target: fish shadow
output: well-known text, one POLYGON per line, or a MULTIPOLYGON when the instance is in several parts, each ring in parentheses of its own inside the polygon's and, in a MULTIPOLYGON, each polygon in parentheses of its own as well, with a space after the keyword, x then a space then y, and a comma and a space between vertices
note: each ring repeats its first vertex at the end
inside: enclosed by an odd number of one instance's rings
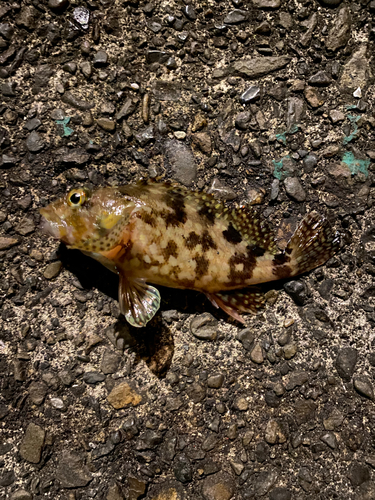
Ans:
MULTIPOLYGON (((135 328, 128 324, 123 315, 118 315, 117 320, 112 326, 112 341, 115 341, 119 349, 129 348, 136 354, 136 362, 144 361, 152 372, 158 377, 164 377, 171 365, 174 352, 174 340, 170 325, 175 320, 181 319, 181 314, 199 314, 208 311, 218 319, 228 320, 228 316, 223 311, 216 309, 204 295, 198 292, 187 290, 174 289, 158 286, 162 300, 160 309, 153 319, 143 328, 135 328)), ((83 289, 87 290, 96 289, 117 302, 118 298, 118 276, 90 257, 86 256, 78 250, 71 250, 61 243, 58 250, 58 255, 64 267, 68 270, 77 278, 83 289)))

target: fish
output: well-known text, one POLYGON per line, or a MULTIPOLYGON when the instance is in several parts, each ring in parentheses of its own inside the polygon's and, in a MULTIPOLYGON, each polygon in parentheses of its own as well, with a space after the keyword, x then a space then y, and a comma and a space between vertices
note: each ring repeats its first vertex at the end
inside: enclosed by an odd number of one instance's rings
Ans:
POLYGON ((92 191, 85 186, 73 189, 65 196, 41 209, 43 231, 66 244, 68 248, 78 249, 119 275, 118 299, 121 312, 133 327, 143 327, 154 317, 160 306, 160 293, 154 285, 203 292, 214 305, 245 325, 244 313, 256 314, 265 304, 264 294, 255 285, 276 280, 283 280, 309 271, 323 264, 337 252, 340 246, 340 235, 332 227, 326 218, 314 211, 307 214, 300 223, 284 249, 280 250, 276 245, 274 230, 253 210, 246 207, 232 208, 208 193, 191 191, 178 185, 153 181, 141 181, 137 183, 115 187, 101 187, 92 191))

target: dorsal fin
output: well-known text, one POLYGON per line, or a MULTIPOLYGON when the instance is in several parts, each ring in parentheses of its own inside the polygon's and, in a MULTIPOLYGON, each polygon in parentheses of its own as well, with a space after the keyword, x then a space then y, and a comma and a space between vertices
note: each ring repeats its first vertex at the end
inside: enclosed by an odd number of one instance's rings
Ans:
POLYGON ((241 208, 232 210, 227 218, 232 222, 234 228, 238 231, 246 242, 251 246, 259 247, 263 249, 268 253, 275 255, 279 252, 274 239, 274 232, 265 219, 261 218, 259 214, 255 210, 251 212, 248 208, 242 207, 241 208))

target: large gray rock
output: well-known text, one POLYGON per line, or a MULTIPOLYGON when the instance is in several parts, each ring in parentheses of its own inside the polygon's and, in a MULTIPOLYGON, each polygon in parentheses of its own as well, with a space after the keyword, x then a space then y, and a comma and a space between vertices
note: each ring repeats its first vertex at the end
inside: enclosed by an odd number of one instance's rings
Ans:
POLYGON ((83 463, 79 455, 75 453, 64 450, 57 466, 56 477, 62 488, 77 488, 86 486, 92 480, 92 476, 87 467, 83 463))
POLYGON ((165 156, 167 159, 172 171, 173 178, 188 187, 191 186, 196 177, 196 165, 194 156, 190 148, 185 144, 176 140, 168 140, 165 145, 165 156))
POLYGON ((339 11, 328 34, 326 41, 326 45, 327 49, 331 51, 335 51, 340 48, 345 46, 349 39, 351 34, 351 25, 352 21, 350 12, 347 6, 342 6, 339 11))
POLYGON ((257 78, 282 68, 286 66, 290 62, 291 58, 288 56, 276 56, 274 57, 265 57, 245 58, 234 62, 230 68, 232 72, 241 76, 245 76, 249 78, 257 78))

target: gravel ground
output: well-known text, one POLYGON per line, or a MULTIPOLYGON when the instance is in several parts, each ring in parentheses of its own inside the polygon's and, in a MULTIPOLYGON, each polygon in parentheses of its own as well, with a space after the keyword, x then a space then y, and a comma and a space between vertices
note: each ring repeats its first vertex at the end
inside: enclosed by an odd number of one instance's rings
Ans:
POLYGON ((374 173, 375 149, 374 78, 375 1, 305 0, 162 1, 114 0, 2 0, 0 7, 0 374, 0 499, 208 500, 375 499, 375 415, 374 402, 375 246, 374 173), (118 311, 116 276, 76 251, 70 251, 39 232, 39 209, 75 185, 122 185, 143 177, 172 179, 194 189, 206 189, 232 204, 250 204, 274 225, 281 248, 304 214, 313 209, 326 214, 342 235, 343 247, 326 265, 291 282, 277 282, 268 287, 268 305, 260 315, 248 319, 247 329, 216 309, 199 293, 163 289, 161 311, 144 330, 130 327, 118 311))

